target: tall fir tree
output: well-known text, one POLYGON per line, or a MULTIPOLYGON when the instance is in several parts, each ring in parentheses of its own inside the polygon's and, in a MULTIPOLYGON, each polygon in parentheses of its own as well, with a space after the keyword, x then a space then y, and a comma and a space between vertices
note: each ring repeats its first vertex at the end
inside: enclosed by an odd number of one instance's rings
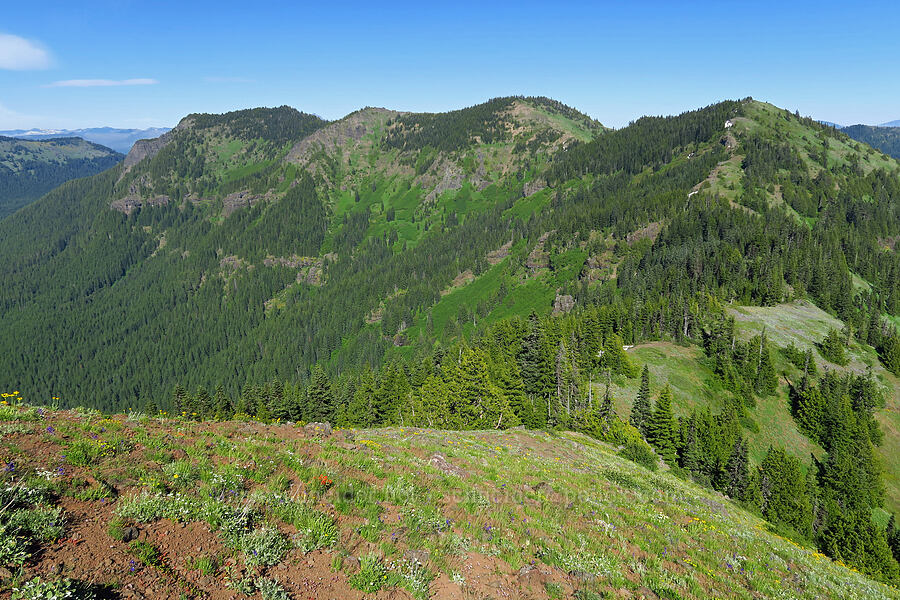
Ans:
POLYGON ((528 320, 527 333, 522 342, 521 349, 518 355, 518 361, 525 391, 534 404, 537 410, 543 413, 549 413, 547 404, 552 377, 551 362, 548 355, 543 328, 536 313, 532 312, 528 320))
POLYGON ((212 415, 212 398, 205 387, 199 386, 194 394, 193 411, 189 416, 197 420, 202 420, 212 415))
POLYGON ((675 441, 675 422, 671 406, 673 398, 671 390, 668 383, 660 393, 648 426, 648 440, 651 444, 667 463, 674 464, 677 459, 675 441))
POLYGON ((220 384, 216 388, 213 400, 215 418, 218 420, 223 420, 231 418, 233 411, 230 400, 227 395, 224 387, 220 384))
POLYGON ((354 392, 352 400, 345 413, 345 418, 348 424, 361 427, 370 427, 379 423, 375 409, 376 382, 374 372, 367 364, 360 377, 354 392))
POLYGON ((309 420, 314 421, 329 420, 333 419, 334 409, 334 398, 330 382, 328 377, 321 365, 315 365, 313 371, 307 393, 307 400, 309 411, 309 420))
POLYGON ((650 392, 650 376, 648 366, 645 364, 641 374, 641 381, 639 389, 632 408, 629 423, 640 431, 643 436, 647 437, 649 429, 649 423, 652 411, 650 392))
POLYGON ((743 438, 739 438, 735 443, 725 469, 726 477, 725 493, 730 497, 737 500, 745 500, 747 488, 750 482, 749 458, 748 447, 746 442, 743 438))

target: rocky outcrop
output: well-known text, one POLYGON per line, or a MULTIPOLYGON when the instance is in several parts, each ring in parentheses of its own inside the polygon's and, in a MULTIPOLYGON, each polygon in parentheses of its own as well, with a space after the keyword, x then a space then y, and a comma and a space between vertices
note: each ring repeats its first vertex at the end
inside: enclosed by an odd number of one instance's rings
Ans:
POLYGON ((523 187, 523 196, 527 197, 532 195, 546 188, 548 183, 542 179, 539 178, 525 183, 523 187))
POLYGON ((496 265, 508 256, 513 242, 510 240, 498 249, 490 252, 486 256, 487 262, 492 265, 496 265))
POLYGON ((460 190, 465 180, 462 170, 456 165, 447 161, 443 169, 443 174, 434 189, 426 195, 426 201, 431 202, 435 200, 439 195, 446 191, 455 190, 460 190))
POLYGON ((294 255, 287 257, 283 257, 267 256, 263 261, 263 265, 267 267, 285 267, 298 269, 296 280, 297 282, 315 286, 319 286, 323 284, 324 280, 325 258, 332 262, 337 258, 335 254, 330 253, 322 257, 305 257, 294 255))
POLYGON ((550 264, 549 253, 544 251, 544 245, 552 232, 545 232, 539 239, 537 243, 527 258, 525 263, 527 268, 531 269, 532 273, 539 269, 549 268, 550 264))
POLYGON ((145 206, 155 207, 168 205, 170 198, 165 195, 159 195, 144 199, 140 195, 132 193, 123 198, 110 203, 111 208, 130 215, 136 209, 145 206))
POLYGON ((243 259, 235 255, 224 256, 220 261, 220 267, 221 267, 230 271, 234 271, 245 268, 247 267, 249 263, 243 259))
POLYGON ((322 150, 329 152, 340 146, 345 145, 348 141, 358 143, 367 133, 374 133, 376 125, 402 114, 396 111, 379 108, 369 107, 358 111, 313 133, 296 144, 288 153, 285 160, 290 163, 305 165, 310 161, 317 151, 322 150))
POLYGON ((563 295, 557 294, 554 302, 552 314, 557 315, 567 313, 571 311, 574 308, 575 304, 574 298, 570 295, 563 295))
POLYGON ((242 190, 227 195, 223 200, 223 212, 226 217, 239 209, 251 207, 260 201, 268 201, 273 200, 277 197, 273 195, 271 190, 265 194, 253 194, 248 190, 242 190))
POLYGON ((269 255, 263 261, 263 266, 270 267, 278 266, 292 268, 302 268, 320 264, 321 259, 317 257, 305 257, 294 255, 287 257, 277 257, 269 255))
POLYGON ((193 122, 190 118, 184 118, 176 127, 157 138, 141 140, 136 141, 126 156, 123 163, 124 165, 123 175, 129 171, 132 167, 147 158, 151 158, 172 141, 178 132, 191 127, 193 122))
POLYGON ((327 422, 310 422, 304 426, 303 431, 307 437, 327 437, 331 435, 333 430, 331 424, 327 422))

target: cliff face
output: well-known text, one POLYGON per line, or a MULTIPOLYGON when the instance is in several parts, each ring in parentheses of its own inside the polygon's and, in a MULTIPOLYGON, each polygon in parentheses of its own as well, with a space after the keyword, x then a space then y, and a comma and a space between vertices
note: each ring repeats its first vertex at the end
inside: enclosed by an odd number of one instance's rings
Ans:
POLYGON ((123 174, 127 172, 135 165, 146 158, 154 156, 164 147, 173 140, 177 132, 190 127, 192 123, 188 118, 185 118, 173 129, 156 138, 140 140, 136 141, 124 159, 124 169, 123 174))

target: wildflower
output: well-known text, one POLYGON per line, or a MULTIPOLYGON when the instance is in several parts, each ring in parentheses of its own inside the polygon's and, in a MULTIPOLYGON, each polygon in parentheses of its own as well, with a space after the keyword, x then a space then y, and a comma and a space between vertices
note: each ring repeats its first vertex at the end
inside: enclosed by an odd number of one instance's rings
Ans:
POLYGON ((55 433, 55 429, 50 425, 49 424, 46 428, 46 431, 51 434, 55 433))

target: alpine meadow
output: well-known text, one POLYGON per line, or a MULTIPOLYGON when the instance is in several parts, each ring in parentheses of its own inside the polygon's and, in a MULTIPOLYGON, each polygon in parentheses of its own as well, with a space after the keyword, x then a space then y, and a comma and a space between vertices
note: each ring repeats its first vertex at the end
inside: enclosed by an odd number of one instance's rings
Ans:
POLYGON ((333 122, 286 106, 187 116, 161 137, 138 141, 124 159, 110 151, 99 174, 67 181, 32 203, 23 191, 0 222, 0 388, 0 593, 18 598, 578 598, 704 599, 709 598, 900 598, 900 194, 900 168, 890 131, 846 131, 752 98, 724 101, 669 117, 643 117, 615 130, 550 97, 511 96, 444 113, 412 113, 368 106, 333 122), (878 141, 887 154, 849 136, 878 141))

